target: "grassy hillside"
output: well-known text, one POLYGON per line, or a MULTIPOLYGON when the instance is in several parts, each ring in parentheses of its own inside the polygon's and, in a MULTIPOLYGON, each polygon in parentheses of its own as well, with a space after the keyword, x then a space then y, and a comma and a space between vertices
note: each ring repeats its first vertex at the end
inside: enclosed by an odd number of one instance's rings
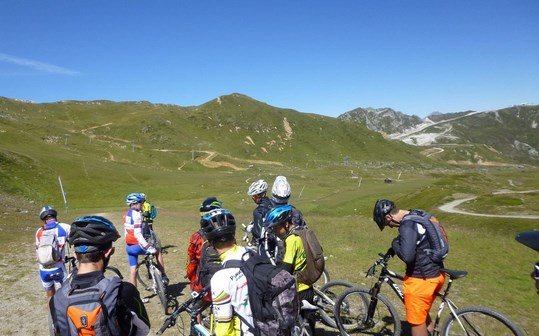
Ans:
POLYGON ((515 106, 513 107, 494 111, 475 114, 445 123, 441 123, 424 129, 422 133, 446 133, 447 136, 440 136, 432 147, 442 147, 446 152, 432 157, 447 161, 466 161, 474 163, 482 161, 531 164, 536 166, 539 161, 539 139, 537 127, 539 120, 539 106, 515 106))
MULTIPOLYGON (((444 222, 450 238, 451 250, 447 267, 468 270, 470 275, 455 285, 454 300, 464 306, 474 304, 490 306, 507 313, 531 334, 539 328, 535 313, 539 306, 529 275, 537 254, 514 241, 516 232, 537 228, 537 220, 484 218, 443 213, 436 209, 442 204, 471 194, 479 196, 476 201, 462 206, 469 211, 538 214, 536 193, 525 194, 491 195, 496 189, 539 190, 539 171, 533 167, 521 171, 514 167, 494 167, 483 170, 449 167, 424 158, 414 147, 388 141, 362 127, 330 118, 274 108, 241 95, 232 95, 217 99, 197 107, 181 107, 146 103, 80 102, 33 104, 0 99, 0 198, 4 206, 0 216, 0 268, 6 268, 0 277, 0 283, 7 293, 5 309, 11 313, 0 316, 1 334, 38 334, 45 322, 43 310, 33 308, 43 303, 44 297, 37 278, 33 247, 33 235, 38 226, 37 214, 42 204, 52 204, 60 209, 61 221, 70 222, 79 215, 101 213, 112 219, 120 230, 125 194, 135 191, 145 192, 158 207, 157 229, 170 251, 165 257, 173 283, 173 293, 181 303, 185 298, 183 272, 188 235, 198 228, 198 206, 205 197, 215 194, 235 214, 240 223, 249 223, 254 204, 245 192, 253 179, 264 178, 271 183, 276 175, 286 175, 292 185, 292 203, 301 209, 324 245, 333 279, 343 279, 362 284, 370 284, 363 274, 380 252, 386 249, 396 234, 394 230, 379 231, 372 221, 372 206, 377 198, 391 198, 404 208, 418 207, 433 211, 444 222), (32 314, 33 324, 7 320, 7 315, 32 314), (59 190, 58 175, 62 180, 69 202, 66 210, 59 190), (385 177, 393 177, 393 184, 384 183, 385 177)), ((112 262, 126 274, 127 264, 122 238, 112 262)), ((164 318, 153 298, 148 305, 154 330, 164 318)), ((391 263, 396 271, 402 270, 402 263, 396 260, 391 263)))

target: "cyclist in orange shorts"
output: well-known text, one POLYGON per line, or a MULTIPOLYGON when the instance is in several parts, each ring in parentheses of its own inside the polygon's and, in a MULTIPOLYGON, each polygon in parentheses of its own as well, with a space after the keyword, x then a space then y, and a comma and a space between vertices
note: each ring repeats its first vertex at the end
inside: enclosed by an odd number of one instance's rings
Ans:
POLYGON ((406 316, 407 321, 411 326, 413 336, 426 336, 432 329, 432 321, 429 315, 430 310, 436 295, 442 288, 445 281, 445 275, 442 271, 444 266, 442 262, 438 263, 433 262, 426 251, 430 248, 424 227, 407 217, 411 212, 397 208, 393 202, 382 198, 375 203, 373 217, 381 231, 385 226, 398 227, 399 235, 393 240, 391 249, 402 260, 406 263, 406 272, 403 287, 406 316))

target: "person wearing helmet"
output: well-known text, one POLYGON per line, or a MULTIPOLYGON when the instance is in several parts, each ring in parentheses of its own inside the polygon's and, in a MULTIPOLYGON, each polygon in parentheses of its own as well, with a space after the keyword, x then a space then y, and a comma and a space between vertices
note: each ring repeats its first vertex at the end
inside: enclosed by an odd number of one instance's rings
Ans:
MULTIPOLYGON (((199 278, 199 274, 204 267, 204 263, 207 259, 208 253, 217 253, 209 244, 206 239, 204 234, 202 217, 209 212, 222 207, 222 202, 215 197, 212 196, 205 199, 199 207, 200 220, 199 224, 200 228, 190 236, 187 252, 188 258, 185 278, 189 279, 189 286, 193 292, 202 290, 204 287, 199 278), (210 252, 209 249, 213 250, 210 252)), ((195 308, 200 311, 202 311, 211 305, 211 293, 208 292, 203 298, 204 299, 197 302, 195 308)), ((197 317, 200 323, 201 318, 200 313, 197 317)))
MULTIPOLYGON (((284 254, 282 260, 276 260, 278 265, 293 275, 303 270, 307 265, 306 252, 301 237, 294 233, 294 226, 292 219, 294 211, 294 206, 287 204, 282 205, 278 205, 267 213, 264 225, 268 231, 276 235, 280 240, 284 241, 284 254)), ((313 287, 302 283, 297 283, 299 301, 305 300, 314 305, 314 291, 313 287)), ((302 311, 302 313, 309 324, 311 330, 310 334, 314 335, 315 327, 315 317, 312 312, 302 311)))
POLYGON ((202 289, 202 285, 198 282, 198 271, 200 262, 204 249, 208 245, 205 238, 203 228, 204 221, 201 220, 203 216, 212 210, 218 209, 222 207, 222 203, 217 198, 212 196, 205 199, 199 207, 200 219, 200 228, 190 236, 188 248, 187 252, 188 258, 185 278, 189 279, 191 290, 198 291, 202 289))
MULTIPOLYGON (((55 294, 49 305, 55 331, 59 335, 71 335, 70 321, 73 317, 68 314, 69 307, 76 302, 70 297, 74 294, 79 295, 79 303, 88 303, 80 295, 84 293, 92 293, 97 290, 100 294, 99 299, 100 304, 104 306, 110 320, 108 327, 111 334, 126 335, 145 335, 149 334, 150 322, 148 316, 137 289, 132 283, 122 281, 116 276, 108 278, 104 277, 104 271, 114 253, 113 244, 120 236, 113 223, 106 218, 95 215, 79 217, 72 223, 68 238, 70 244, 74 246, 78 267, 71 279, 63 284, 62 288, 55 294)), ((91 318, 86 317, 86 324, 94 323, 91 318)))
POLYGON ((373 213, 373 220, 381 231, 387 226, 391 228, 398 228, 400 234, 393 241, 388 253, 395 254, 406 263, 406 272, 403 285, 406 318, 411 327, 413 336, 426 335, 432 330, 432 322, 429 313, 437 293, 441 290, 445 281, 445 273, 443 273, 443 263, 435 263, 425 252, 430 246, 427 238, 418 241, 418 237, 425 234, 425 230, 422 225, 407 217, 411 211, 399 209, 392 200, 380 199, 375 202, 373 213))
MULTIPOLYGON (((272 188, 272 195, 271 200, 275 206, 289 204, 289 200, 291 195, 291 187, 286 177, 284 176, 277 176, 274 181, 272 188)), ((303 215, 301 211, 295 207, 293 207, 292 222, 298 229, 307 225, 304 219, 303 215)))
POLYGON ((277 176, 274 181, 272 188, 272 198, 271 198, 275 205, 287 204, 289 199, 291 195, 291 187, 286 177, 284 176, 277 176))
POLYGON ((139 195, 142 201, 142 208, 141 210, 143 219, 143 223, 145 227, 149 227, 153 225, 154 220, 157 215, 157 211, 154 205, 148 201, 145 193, 139 193, 139 195))
POLYGON ((248 189, 247 193, 257 205, 253 212, 253 219, 252 223, 248 226, 247 230, 253 235, 253 239, 252 244, 257 245, 262 233, 263 219, 266 214, 274 205, 270 199, 266 195, 268 187, 268 183, 264 179, 259 179, 251 184, 248 189))
POLYGON ((36 253, 38 258, 39 274, 42 284, 48 298, 52 297, 55 293, 55 283, 61 284, 68 274, 67 274, 64 262, 66 255, 66 248, 67 236, 70 230, 70 225, 65 223, 59 223, 57 219, 57 210, 50 205, 46 205, 41 210, 39 216, 42 223, 40 227, 35 234, 35 241, 36 253))
POLYGON ((129 207, 129 208, 123 217, 126 243, 126 252, 128 256, 128 262, 130 269, 129 281, 137 287, 137 272, 138 256, 148 253, 156 255, 157 265, 162 274, 163 281, 167 286, 168 282, 168 278, 166 275, 163 257, 159 250, 149 242, 148 242, 144 236, 143 231, 142 207, 143 199, 140 193, 131 193, 126 196, 125 202, 129 207))
MULTIPOLYGON (((228 268, 221 268, 215 272, 211 280, 211 291, 213 307, 213 313, 215 324, 214 334, 217 336, 232 335, 253 335, 248 326, 253 324, 252 313, 248 298, 248 286, 246 278, 242 271, 237 267, 232 267, 228 268)), ((209 242, 218 252, 223 263, 230 260, 241 260, 243 255, 247 252, 245 248, 236 244, 235 234, 236 224, 235 218, 229 210, 225 209, 214 209, 203 215, 201 221, 204 233, 209 242)))

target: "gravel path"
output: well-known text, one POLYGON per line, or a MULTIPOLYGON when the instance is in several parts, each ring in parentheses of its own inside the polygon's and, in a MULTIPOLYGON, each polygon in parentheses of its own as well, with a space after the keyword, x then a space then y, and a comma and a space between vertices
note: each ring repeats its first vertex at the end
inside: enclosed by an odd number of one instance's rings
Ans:
MULTIPOLYGON (((475 213, 458 209, 457 207, 462 204, 475 199, 479 196, 472 196, 453 201, 437 207, 441 210, 445 212, 459 214, 474 216, 485 217, 508 218, 533 219, 539 219, 539 215, 501 215, 491 214, 475 213)), ((531 193, 538 192, 539 190, 517 191, 505 190, 501 190, 491 193, 494 195, 500 194, 521 193, 531 193)))

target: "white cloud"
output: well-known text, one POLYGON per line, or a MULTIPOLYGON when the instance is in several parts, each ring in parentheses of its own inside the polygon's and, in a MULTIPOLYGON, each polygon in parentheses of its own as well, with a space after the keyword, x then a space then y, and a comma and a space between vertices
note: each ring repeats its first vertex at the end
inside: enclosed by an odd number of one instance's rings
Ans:
POLYGON ((80 74, 80 72, 58 66, 29 59, 8 55, 9 54, 0 53, 0 62, 3 62, 13 64, 24 67, 33 69, 38 71, 52 74, 56 74, 69 75, 71 76, 80 74))

